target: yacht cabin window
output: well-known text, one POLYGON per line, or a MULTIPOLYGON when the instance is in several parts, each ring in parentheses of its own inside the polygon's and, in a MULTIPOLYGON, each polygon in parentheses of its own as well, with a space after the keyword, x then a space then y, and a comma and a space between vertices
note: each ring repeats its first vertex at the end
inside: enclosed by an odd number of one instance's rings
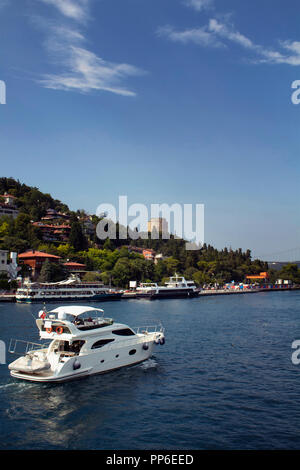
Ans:
POLYGON ((123 336, 131 336, 136 334, 130 329, 128 328, 125 329, 123 329, 113 330, 112 333, 116 335, 123 336))
POLYGON ((114 341, 114 339, 103 339, 101 340, 100 340, 96 342, 92 345, 91 349, 95 349, 100 348, 104 346, 109 343, 114 341))

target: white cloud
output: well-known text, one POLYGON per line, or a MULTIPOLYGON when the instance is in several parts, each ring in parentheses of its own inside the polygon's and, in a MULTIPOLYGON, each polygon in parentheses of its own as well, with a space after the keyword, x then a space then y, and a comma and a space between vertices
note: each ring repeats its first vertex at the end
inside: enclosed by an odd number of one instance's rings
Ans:
POLYGON ((144 72, 137 68, 128 64, 118 64, 109 62, 104 60, 88 50, 84 48, 71 45, 66 51, 60 50, 61 56, 61 62, 65 64, 65 71, 58 74, 48 74, 39 82, 45 87, 59 90, 89 92, 95 90, 102 90, 125 96, 135 96, 134 92, 127 89, 120 85, 123 80, 130 76, 139 75, 144 72))
POLYGON ((242 46, 246 48, 252 49, 255 47, 252 41, 237 31, 235 31, 229 27, 225 24, 220 23, 215 19, 211 19, 208 26, 209 30, 210 31, 216 35, 229 40, 237 43, 242 46))
POLYGON ((45 3, 52 5, 58 9, 60 13, 67 17, 78 21, 82 21, 87 19, 88 13, 89 0, 39 0, 45 3))
MULTIPOLYGON (((37 82, 44 87, 58 90, 73 91, 85 93, 91 92, 97 90, 105 91, 125 96, 134 96, 137 94, 123 85, 123 82, 129 77, 140 75, 144 73, 141 69, 126 63, 116 63, 105 60, 87 48, 85 35, 75 27, 64 24, 64 22, 56 23, 48 19, 36 17, 32 21, 46 33, 47 37, 44 44, 53 62, 58 70, 58 72, 45 74, 37 82)), ((59 12, 64 16, 82 23, 87 17, 87 11, 89 0, 39 0, 53 5, 58 8, 59 12)))
POLYGON ((185 0, 185 3, 186 5, 191 7, 198 11, 209 8, 213 6, 214 0, 185 0))
POLYGON ((229 43, 234 43, 251 53, 255 57, 250 60, 256 63, 285 64, 295 66, 300 65, 300 42, 296 41, 282 41, 278 43, 281 48, 281 52, 255 43, 249 38, 235 29, 233 25, 225 22, 221 22, 213 18, 209 20, 208 24, 198 28, 188 29, 181 31, 177 31, 171 26, 161 27, 157 32, 160 36, 164 36, 174 42, 179 42, 183 44, 192 43, 205 47, 228 47, 229 43))
POLYGON ((128 89, 122 85, 123 81, 128 77, 140 75, 144 73, 140 68, 124 63, 116 63, 107 61, 98 56, 93 52, 89 51, 85 46, 86 40, 83 34, 77 30, 64 26, 55 26, 51 25, 48 29, 48 37, 45 43, 47 49, 51 56, 54 63, 62 71, 54 74, 45 74, 38 82, 47 88, 69 91, 76 91, 87 93, 96 90, 102 90, 125 96, 136 96, 135 92, 128 89))
POLYGON ((255 54, 256 58, 253 62, 276 64, 286 64, 295 66, 300 65, 300 42, 282 41, 278 43, 282 47, 282 52, 268 48, 264 46, 255 43, 244 35, 235 30, 232 25, 223 24, 212 18, 209 23, 209 30, 218 36, 226 40, 236 43, 246 49, 247 49, 255 54))
POLYGON ((210 32, 206 26, 197 28, 180 31, 176 31, 173 27, 169 26, 158 28, 157 33, 158 36, 165 36, 170 40, 174 42, 179 42, 183 44, 192 43, 206 47, 224 47, 224 45, 217 39, 215 35, 210 32))

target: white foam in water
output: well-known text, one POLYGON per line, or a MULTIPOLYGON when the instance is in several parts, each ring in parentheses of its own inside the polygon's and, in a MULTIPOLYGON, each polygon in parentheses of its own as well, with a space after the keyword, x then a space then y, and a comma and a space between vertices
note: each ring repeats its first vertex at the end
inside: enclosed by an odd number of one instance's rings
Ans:
POLYGON ((9 387, 14 387, 18 390, 21 390, 26 387, 26 388, 30 388, 34 386, 34 384, 31 384, 23 382, 11 382, 6 384, 0 385, 0 390, 3 389, 5 389, 9 387))
POLYGON ((18 385, 14 383, 7 383, 9 384, 0 385, 0 389, 4 389, 11 386, 18 385))
POLYGON ((143 362, 140 366, 141 368, 146 370, 152 368, 156 368, 158 364, 155 359, 148 359, 147 361, 143 362))

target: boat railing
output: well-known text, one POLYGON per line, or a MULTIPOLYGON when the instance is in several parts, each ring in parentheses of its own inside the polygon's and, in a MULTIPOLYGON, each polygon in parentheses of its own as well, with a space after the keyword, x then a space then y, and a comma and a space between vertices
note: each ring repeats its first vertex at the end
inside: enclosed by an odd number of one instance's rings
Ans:
POLYGON ((29 352, 48 348, 47 344, 36 343, 17 339, 10 339, 9 347, 8 349, 9 353, 16 354, 22 356, 28 353, 29 352))
POLYGON ((164 328, 161 323, 156 325, 150 326, 141 326, 132 328, 133 332, 134 330, 136 334, 144 334, 160 332, 164 332, 164 328))

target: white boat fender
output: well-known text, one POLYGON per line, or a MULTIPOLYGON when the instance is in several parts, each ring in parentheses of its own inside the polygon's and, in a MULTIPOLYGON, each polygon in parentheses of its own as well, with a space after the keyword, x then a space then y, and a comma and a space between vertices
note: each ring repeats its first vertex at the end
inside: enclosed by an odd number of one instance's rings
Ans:
POLYGON ((165 339, 163 336, 159 341, 160 345, 164 345, 165 343, 165 339))
POLYGON ((146 350, 148 350, 149 349, 149 345, 146 343, 143 344, 143 349, 146 350))
POLYGON ((76 370, 80 368, 81 366, 80 362, 76 359, 75 360, 73 364, 73 369, 76 370))

